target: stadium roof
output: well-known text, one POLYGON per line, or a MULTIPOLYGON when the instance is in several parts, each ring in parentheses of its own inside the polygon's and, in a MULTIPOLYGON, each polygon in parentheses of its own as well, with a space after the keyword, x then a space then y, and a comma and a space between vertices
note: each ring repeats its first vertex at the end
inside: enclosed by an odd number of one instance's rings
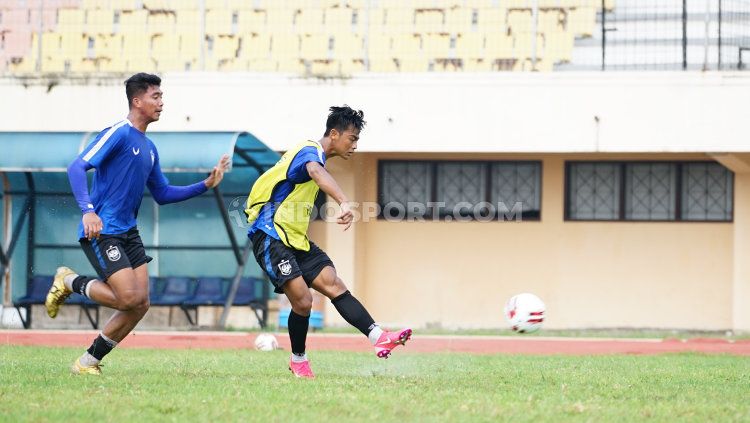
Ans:
MULTIPOLYGON (((223 154, 231 154, 233 167, 253 167, 260 173, 275 164, 280 155, 271 150, 257 138, 248 132, 149 132, 148 136, 156 145, 159 151, 162 171, 170 173, 183 172, 193 172, 197 173, 210 172, 223 154)), ((0 172, 65 172, 69 164, 95 137, 97 133, 89 132, 0 132, 0 172)))

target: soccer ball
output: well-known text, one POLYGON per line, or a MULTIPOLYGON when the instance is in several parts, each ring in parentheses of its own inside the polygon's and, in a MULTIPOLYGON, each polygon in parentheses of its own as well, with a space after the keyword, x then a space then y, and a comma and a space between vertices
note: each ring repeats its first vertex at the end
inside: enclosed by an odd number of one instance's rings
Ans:
POLYGON ((542 327, 545 315, 545 306, 541 299, 533 294, 527 293, 523 293, 514 296, 509 299, 505 305, 504 312, 506 318, 510 325, 512 330, 521 333, 529 333, 537 331, 542 327))
POLYGON ((260 333, 255 339, 254 344, 256 349, 260 351, 272 351, 279 348, 277 340, 275 336, 269 333, 260 333))

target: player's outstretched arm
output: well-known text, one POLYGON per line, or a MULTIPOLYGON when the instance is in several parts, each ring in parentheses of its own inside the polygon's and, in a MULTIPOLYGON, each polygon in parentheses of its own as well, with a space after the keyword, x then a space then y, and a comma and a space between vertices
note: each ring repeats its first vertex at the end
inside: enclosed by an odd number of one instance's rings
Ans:
POLYGON ((85 161, 79 157, 69 165, 67 171, 70 184, 75 198, 83 215, 82 219, 85 237, 90 240, 94 238, 98 238, 100 233, 103 228, 103 224, 101 220, 94 210, 94 207, 90 199, 87 184, 86 172, 93 167, 90 163, 85 161))
POLYGON ((320 188, 323 191, 330 197, 334 199, 341 207, 341 212, 337 219, 337 223, 344 226, 344 230, 350 229, 353 221, 353 214, 349 204, 349 200, 333 177, 317 162, 307 162, 306 168, 310 176, 320 188))
POLYGON ((207 179, 188 186, 180 186, 170 185, 168 179, 163 175, 157 157, 148 180, 147 185, 155 200, 160 205, 173 203, 183 201, 202 194, 206 192, 209 188, 214 188, 220 183, 229 164, 229 157, 225 154, 218 162, 207 179))

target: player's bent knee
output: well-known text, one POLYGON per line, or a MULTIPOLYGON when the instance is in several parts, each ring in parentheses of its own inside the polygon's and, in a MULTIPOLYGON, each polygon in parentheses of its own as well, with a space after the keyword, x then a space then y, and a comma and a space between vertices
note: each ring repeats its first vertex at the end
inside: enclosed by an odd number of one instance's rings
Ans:
POLYGON ((296 301, 291 301, 293 310, 298 314, 309 315, 312 308, 312 296, 307 296, 309 297, 305 297, 295 300, 296 301))
POLYGON ((149 299, 147 295, 139 294, 132 294, 122 297, 120 304, 121 306, 120 311, 133 311, 131 310, 145 311, 149 309, 150 303, 149 299))

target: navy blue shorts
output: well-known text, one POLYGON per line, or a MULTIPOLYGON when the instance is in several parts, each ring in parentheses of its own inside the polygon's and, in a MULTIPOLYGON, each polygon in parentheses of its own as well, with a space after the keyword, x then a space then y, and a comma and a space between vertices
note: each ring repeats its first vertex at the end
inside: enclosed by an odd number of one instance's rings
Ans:
POLYGON ((128 232, 121 234, 109 235, 103 234, 97 239, 89 240, 85 238, 78 239, 82 248, 88 259, 103 282, 106 281, 114 273, 125 268, 136 268, 151 261, 151 257, 146 255, 144 246, 138 232, 137 228, 131 228, 128 232))
POLYGON ((270 236, 258 229, 251 237, 254 255, 259 265, 268 276, 274 286, 274 291, 279 294, 283 293, 283 284, 301 275, 309 288, 313 281, 320 273, 324 267, 329 266, 334 267, 333 263, 326 253, 310 241, 310 251, 303 251, 290 248, 280 241, 270 236))

